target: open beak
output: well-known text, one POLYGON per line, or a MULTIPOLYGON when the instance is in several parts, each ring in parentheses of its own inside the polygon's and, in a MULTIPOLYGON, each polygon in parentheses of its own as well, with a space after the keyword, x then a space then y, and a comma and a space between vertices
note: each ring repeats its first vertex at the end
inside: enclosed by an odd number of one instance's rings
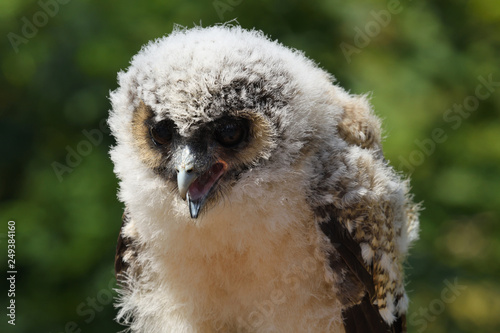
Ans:
POLYGON ((218 161, 212 165, 211 165, 209 169, 203 172, 195 169, 194 165, 193 155, 192 155, 189 150, 183 152, 183 155, 181 161, 177 167, 177 180, 179 193, 183 201, 187 199, 191 218, 197 218, 202 207, 217 182, 225 172, 227 168, 227 164, 222 161, 218 161))

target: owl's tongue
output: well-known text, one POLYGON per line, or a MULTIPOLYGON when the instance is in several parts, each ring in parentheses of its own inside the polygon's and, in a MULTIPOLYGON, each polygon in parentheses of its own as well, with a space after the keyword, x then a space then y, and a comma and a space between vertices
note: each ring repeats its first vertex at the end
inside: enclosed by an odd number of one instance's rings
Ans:
POLYGON ((216 182, 223 174, 225 170, 225 166, 223 163, 217 162, 206 172, 200 176, 189 186, 188 193, 188 199, 190 212, 192 217, 195 218, 197 217, 200 209, 205 199, 213 186, 216 182))

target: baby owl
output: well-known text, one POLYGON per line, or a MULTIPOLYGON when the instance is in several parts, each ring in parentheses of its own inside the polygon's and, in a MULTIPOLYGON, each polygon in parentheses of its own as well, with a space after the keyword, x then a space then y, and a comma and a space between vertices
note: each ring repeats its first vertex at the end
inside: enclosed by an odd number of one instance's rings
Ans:
POLYGON ((125 206, 115 260, 115 268, 120 287, 118 321, 129 326, 132 332, 404 332, 408 301, 404 288, 403 263, 410 244, 418 236, 418 210, 411 200, 408 184, 389 165, 382 154, 380 121, 374 114, 366 97, 350 94, 334 83, 334 78, 301 53, 269 39, 262 32, 225 25, 206 28, 177 29, 168 36, 150 42, 133 58, 128 69, 118 74, 119 86, 111 95, 112 110, 108 121, 117 143, 110 152, 120 183, 119 197, 125 206))

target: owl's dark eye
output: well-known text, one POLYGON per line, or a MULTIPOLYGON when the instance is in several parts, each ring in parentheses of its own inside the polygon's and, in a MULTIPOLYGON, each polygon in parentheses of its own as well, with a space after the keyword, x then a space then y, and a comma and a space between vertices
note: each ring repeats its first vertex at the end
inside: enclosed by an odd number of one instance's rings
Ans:
POLYGON ((245 119, 233 119, 229 118, 221 121, 217 124, 215 131, 215 138, 218 143, 224 147, 228 148, 233 147, 237 145, 247 138, 248 132, 248 121, 245 119))
POLYGON ((170 120, 164 120, 154 125, 150 129, 150 135, 155 145, 160 146, 167 144, 172 140, 174 128, 174 123, 170 120))

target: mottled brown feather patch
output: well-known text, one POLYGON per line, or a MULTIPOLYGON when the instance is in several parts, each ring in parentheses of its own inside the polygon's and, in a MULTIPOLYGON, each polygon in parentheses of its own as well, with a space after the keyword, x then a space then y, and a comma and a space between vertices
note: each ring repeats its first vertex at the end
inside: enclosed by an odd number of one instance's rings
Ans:
POLYGON ((338 125, 339 135, 346 141, 351 144, 357 145, 363 148, 380 148, 381 144, 380 121, 371 111, 371 108, 365 96, 357 96, 350 99, 348 104, 343 105, 344 112, 341 120, 338 125))

